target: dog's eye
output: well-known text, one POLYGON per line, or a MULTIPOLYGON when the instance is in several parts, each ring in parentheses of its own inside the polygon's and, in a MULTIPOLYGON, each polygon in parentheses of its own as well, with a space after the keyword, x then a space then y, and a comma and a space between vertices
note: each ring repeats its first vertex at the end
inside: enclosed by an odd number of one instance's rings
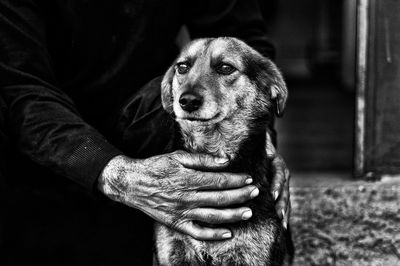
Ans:
POLYGON ((176 66, 177 72, 180 74, 185 74, 189 71, 190 67, 189 64, 185 63, 178 63, 176 66))
POLYGON ((219 65, 216 69, 216 71, 220 74, 225 75, 229 75, 235 71, 236 69, 236 68, 228 64, 223 64, 219 65))

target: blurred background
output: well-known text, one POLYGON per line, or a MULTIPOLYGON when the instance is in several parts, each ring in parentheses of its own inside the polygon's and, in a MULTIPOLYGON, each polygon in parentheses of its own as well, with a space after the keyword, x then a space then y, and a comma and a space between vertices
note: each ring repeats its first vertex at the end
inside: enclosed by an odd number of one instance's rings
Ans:
POLYGON ((277 50, 276 64, 283 70, 289 89, 289 100, 284 118, 277 120, 278 149, 291 170, 291 225, 296 252, 294 265, 400 265, 400 137, 400 107, 399 103, 400 95, 400 37, 399 33, 400 23, 400 2, 395 0, 380 1, 368 0, 304 0, 300 1, 278 0, 262 0, 262 5, 265 18, 277 50))
POLYGON ((279 151, 292 171, 294 177, 298 175, 323 172, 339 174, 350 178, 352 173, 353 159, 353 143, 355 96, 355 73, 356 13, 356 1, 348 0, 304 0, 300 1, 280 0, 260 1, 269 30, 271 39, 277 50, 276 62, 283 72, 289 88, 289 99, 284 117, 277 120, 278 142, 279 151))

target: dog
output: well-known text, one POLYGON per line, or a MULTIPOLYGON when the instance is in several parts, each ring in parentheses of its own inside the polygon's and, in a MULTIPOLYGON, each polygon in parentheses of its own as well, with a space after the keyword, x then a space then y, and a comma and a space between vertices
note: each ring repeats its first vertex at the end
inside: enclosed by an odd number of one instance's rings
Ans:
POLYGON ((263 56, 242 41, 235 38, 221 37, 194 40, 185 47, 174 63, 167 71, 161 83, 161 95, 163 108, 173 116, 179 125, 183 148, 190 152, 198 152, 229 159, 229 172, 249 173, 260 190, 260 196, 244 204, 253 210, 253 217, 246 221, 224 225, 234 233, 232 239, 221 241, 200 241, 159 224, 155 226, 156 258, 159 265, 282 265, 286 251, 286 232, 276 214, 274 202, 269 192, 270 182, 270 168, 266 155, 265 145, 268 125, 273 121, 274 114, 281 116, 285 106, 288 93, 285 83, 280 72, 273 62, 263 56))

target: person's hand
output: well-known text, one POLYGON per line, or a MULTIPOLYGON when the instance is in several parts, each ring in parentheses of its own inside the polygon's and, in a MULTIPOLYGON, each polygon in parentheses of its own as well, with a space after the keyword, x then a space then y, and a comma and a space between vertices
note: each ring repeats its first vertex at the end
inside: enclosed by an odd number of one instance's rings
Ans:
POLYGON ((276 203, 276 210, 279 216, 282 220, 282 224, 286 230, 287 228, 291 210, 290 197, 289 185, 290 177, 290 173, 284 161, 280 155, 276 153, 276 150, 273 144, 270 136, 267 132, 266 145, 267 157, 271 161, 272 171, 274 175, 272 179, 271 192, 276 203))
POLYGON ((211 228, 200 226, 196 221, 212 224, 230 223, 249 219, 252 215, 251 209, 244 207, 237 207, 233 208, 227 207, 236 204, 241 204, 259 195, 259 189, 253 185, 251 177, 243 174, 234 174, 221 172, 228 164, 228 159, 216 158, 202 154, 192 154, 181 151, 152 157, 142 160, 136 160, 123 156, 118 156, 112 159, 107 165, 100 176, 98 182, 98 188, 110 198, 142 211, 157 221, 200 240, 217 240, 230 238, 232 234, 227 228, 211 228))

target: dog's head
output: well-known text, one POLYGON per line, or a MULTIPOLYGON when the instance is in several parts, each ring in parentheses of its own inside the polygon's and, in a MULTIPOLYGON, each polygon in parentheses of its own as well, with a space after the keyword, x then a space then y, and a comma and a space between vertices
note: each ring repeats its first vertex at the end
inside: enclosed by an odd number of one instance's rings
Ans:
POLYGON ((198 39, 188 44, 183 50, 174 63, 168 70, 163 79, 161 87, 162 93, 162 103, 165 110, 174 114, 178 123, 188 123, 199 126, 204 125, 216 124, 224 120, 228 120, 234 117, 245 120, 249 118, 270 116, 274 111, 279 117, 283 113, 287 97, 287 89, 281 74, 274 63, 260 54, 243 42, 234 38, 225 37, 212 39, 198 39))

